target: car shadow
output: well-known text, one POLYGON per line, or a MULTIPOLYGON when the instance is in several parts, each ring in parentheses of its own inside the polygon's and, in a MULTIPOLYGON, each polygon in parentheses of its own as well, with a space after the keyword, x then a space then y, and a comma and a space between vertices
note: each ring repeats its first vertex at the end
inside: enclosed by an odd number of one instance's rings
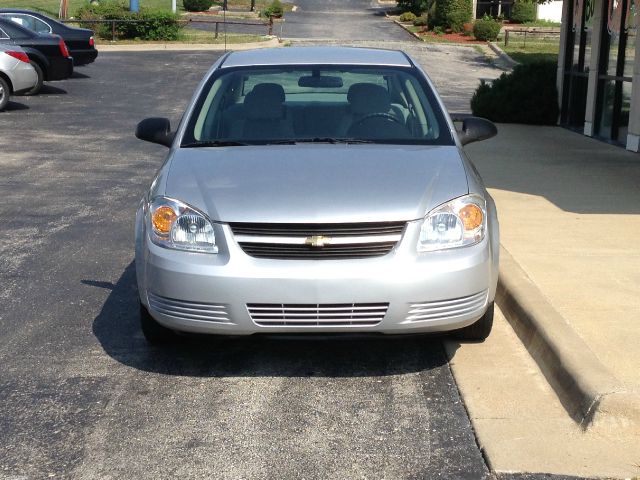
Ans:
POLYGON ((110 290, 109 295, 93 324, 93 333, 106 353, 120 363, 139 370, 169 375, 204 377, 244 376, 249 377, 292 377, 301 376, 340 377, 385 376, 424 371, 444 366, 447 362, 440 336, 371 336, 341 335, 243 336, 184 335, 173 345, 151 346, 146 343, 139 328, 138 301, 134 262, 127 267, 116 284, 97 280, 83 280, 82 284, 110 290))
POLYGON ((90 78, 91 78, 90 76, 83 73, 81 73, 76 70, 73 71, 71 78, 85 79, 90 78))
POLYGON ((48 84, 45 83, 42 87, 38 94, 39 95, 56 95, 67 94, 67 91, 58 87, 52 86, 48 84))
POLYGON ((5 107, 4 111, 13 111, 28 110, 30 107, 22 103, 16 102, 12 100, 10 100, 5 107))

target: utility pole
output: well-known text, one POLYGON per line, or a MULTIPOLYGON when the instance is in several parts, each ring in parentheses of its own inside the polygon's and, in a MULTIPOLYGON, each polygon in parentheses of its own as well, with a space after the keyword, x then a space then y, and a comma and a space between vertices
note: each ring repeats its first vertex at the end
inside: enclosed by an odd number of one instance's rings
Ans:
POLYGON ((172 11, 175 15, 177 13, 177 9, 176 0, 172 0, 172 11))
POLYGON ((60 5, 58 17, 61 19, 66 19, 68 15, 68 0, 60 0, 60 5))

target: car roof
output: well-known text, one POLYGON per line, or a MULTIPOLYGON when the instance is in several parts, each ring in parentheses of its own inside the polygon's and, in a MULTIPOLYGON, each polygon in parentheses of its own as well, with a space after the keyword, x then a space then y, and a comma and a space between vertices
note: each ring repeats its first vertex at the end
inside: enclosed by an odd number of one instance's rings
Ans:
POLYGON ((13 8, 0 8, 0 13, 18 13, 33 14, 37 15, 42 16, 42 14, 38 12, 30 10, 13 8))
POLYGON ((396 66, 409 67, 414 66, 404 52, 397 50, 392 50, 352 47, 329 47, 295 47, 271 48, 241 51, 235 51, 229 54, 219 68, 225 68, 249 66, 288 65, 355 65, 396 66))

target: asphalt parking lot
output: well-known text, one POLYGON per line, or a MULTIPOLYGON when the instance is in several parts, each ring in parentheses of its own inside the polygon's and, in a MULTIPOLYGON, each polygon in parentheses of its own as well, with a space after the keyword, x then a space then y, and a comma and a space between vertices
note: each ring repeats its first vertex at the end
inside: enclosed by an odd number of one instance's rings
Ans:
POLYGON ((0 180, 3 196, 0 206, 0 302, 0 479, 78 478, 87 479, 122 478, 336 478, 434 478, 479 479, 491 477, 479 448, 438 337, 386 338, 192 338, 172 347, 148 347, 139 331, 133 252, 133 220, 138 201, 162 161, 166 149, 136 140, 132 134, 138 120, 150 116, 169 116, 175 125, 197 82, 219 54, 202 52, 103 53, 95 64, 78 70, 71 80, 50 85, 37 97, 18 97, 0 117, 0 180))
POLYGON ((0 207, 3 309, 0 318, 0 387, 2 446, 0 456, 0 478, 43 478, 50 474, 80 478, 291 478, 408 477, 482 478, 488 475, 438 339, 259 339, 190 340, 171 349, 147 347, 138 330, 133 258, 133 216, 140 196, 161 163, 165 149, 135 140, 132 129, 145 116, 168 115, 176 122, 190 94, 217 54, 104 54, 96 64, 79 70, 72 80, 50 85, 42 96, 17 99, 0 118, 0 170, 4 201, 0 207))

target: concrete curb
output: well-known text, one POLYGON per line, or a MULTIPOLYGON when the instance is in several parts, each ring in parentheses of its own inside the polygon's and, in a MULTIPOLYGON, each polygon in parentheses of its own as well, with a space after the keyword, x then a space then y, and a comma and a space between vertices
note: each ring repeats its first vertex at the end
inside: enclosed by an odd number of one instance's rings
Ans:
POLYGON ((595 423, 614 423, 619 426, 640 427, 640 393, 627 391, 622 383, 607 369, 566 321, 554 308, 504 247, 500 249, 500 273, 496 301, 504 315, 547 379, 570 416, 585 430, 595 423))
POLYGON ((414 37, 420 41, 423 42, 422 38, 416 33, 414 32, 409 31, 402 23, 396 20, 391 19, 386 11, 385 14, 386 18, 390 19, 397 25, 401 28, 408 34, 414 37))
POLYGON ((227 44, 226 49, 224 44, 200 44, 178 43, 131 44, 99 44, 95 46, 99 52, 156 51, 197 51, 195 50, 218 51, 247 50, 252 49, 278 47, 280 43, 277 38, 272 38, 266 41, 247 43, 231 44, 227 44))
POLYGON ((505 52, 494 42, 488 42, 489 48, 495 52, 501 59, 503 61, 512 68, 520 63, 513 59, 505 52))

